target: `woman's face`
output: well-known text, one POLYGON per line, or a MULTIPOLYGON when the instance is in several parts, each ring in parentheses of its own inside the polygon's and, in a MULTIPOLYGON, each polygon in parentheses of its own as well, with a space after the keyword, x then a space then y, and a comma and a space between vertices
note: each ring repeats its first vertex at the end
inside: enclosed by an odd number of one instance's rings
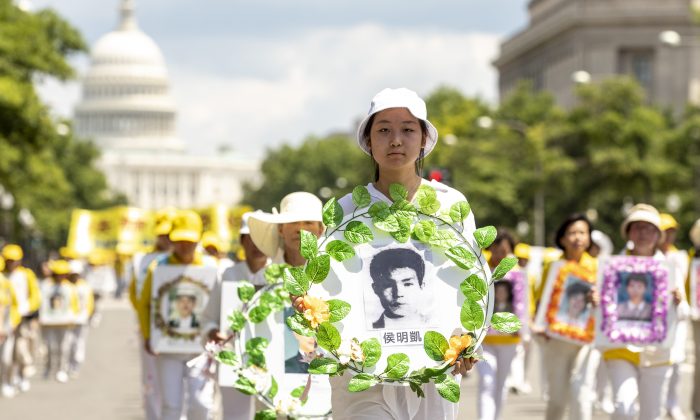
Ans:
POLYGON ((567 254, 575 253, 574 254, 584 251, 590 247, 590 234, 587 222, 580 220, 569 225, 561 242, 567 254))
POLYGON ((323 232, 324 228, 322 223, 317 221, 303 221, 299 222, 295 222, 280 224, 278 230, 284 242, 285 252, 289 253, 293 252, 300 253, 300 231, 303 229, 313 234, 318 238, 323 232))
POLYGON ((368 143, 373 157, 380 169, 396 170, 409 167, 413 170, 414 165, 419 156, 421 149, 424 145, 424 138, 419 120, 415 117, 405 108, 391 108, 379 112, 375 114, 370 131, 370 138, 368 143))
POLYGON ((575 318, 579 316, 586 308, 586 298, 585 294, 581 293, 577 293, 569 296, 569 315, 575 318))
POLYGON ((642 221, 637 221, 631 223, 628 229, 628 237, 634 244, 635 254, 653 256, 655 249, 660 237, 660 232, 653 224, 642 221))

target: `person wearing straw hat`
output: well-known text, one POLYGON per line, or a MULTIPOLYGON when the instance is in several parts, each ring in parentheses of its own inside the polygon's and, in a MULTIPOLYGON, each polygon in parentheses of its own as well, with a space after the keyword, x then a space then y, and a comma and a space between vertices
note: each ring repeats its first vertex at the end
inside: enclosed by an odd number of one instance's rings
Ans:
MULTIPOLYGON (((693 319, 692 323, 694 347, 694 354, 695 366, 693 380, 693 390, 691 395, 692 409, 696 419, 700 417, 700 329, 700 319, 693 319)), ((692 248, 688 252, 690 262, 697 261, 700 256, 700 219, 697 219, 694 223, 689 232, 689 238, 692 244, 692 248)), ((686 281, 686 292, 690 293, 691 288, 690 282, 691 276, 689 271, 686 281)))
MULTIPOLYGON (((673 360, 672 350, 650 346, 641 347, 629 345, 625 347, 605 350, 603 355, 613 390, 614 408, 613 418, 626 419, 638 418, 643 420, 660 418, 665 403, 673 360), (636 402, 640 407, 637 414, 636 402)), ((621 227, 621 236, 631 243, 632 248, 622 252, 630 255, 665 260, 665 256, 656 248, 662 235, 661 226, 661 218, 656 208, 647 204, 637 204, 630 209, 621 227)), ((683 280, 676 275, 676 285, 671 285, 676 320, 686 319, 689 314, 689 309, 682 286, 683 280)), ((670 325, 669 331, 675 331, 677 321, 670 325)))
MULTIPOLYGON (((132 265, 134 268, 129 286, 129 298, 138 315, 139 302, 143 291, 144 284, 149 267, 154 261, 165 260, 172 248, 172 243, 169 236, 172 229, 172 220, 176 213, 175 208, 166 208, 156 212, 154 229, 155 237, 155 242, 151 251, 145 254, 138 253, 134 256, 132 265)), ((141 346, 140 350, 141 360, 141 375, 143 406, 147 420, 160 420, 161 404, 160 390, 157 383, 156 358, 141 346)), ((143 331, 138 333, 143 342, 143 331)))
POLYGON ((81 276, 82 265, 74 260, 69 263, 70 267, 70 273, 67 279, 73 284, 78 302, 78 313, 75 323, 70 331, 71 340, 68 373, 71 378, 76 378, 85 359, 87 339, 89 330, 89 321, 94 309, 94 300, 93 291, 90 285, 81 276))
MULTIPOLYGON (((224 332, 230 330, 225 326, 220 326, 221 313, 230 313, 234 308, 222 308, 222 282, 234 282, 247 281, 251 283, 259 290, 266 282, 264 275, 265 268, 272 261, 255 244, 251 238, 248 222, 251 212, 242 215, 241 221, 240 236, 240 243, 244 251, 245 259, 226 269, 217 281, 212 290, 207 305, 202 314, 203 330, 207 342, 221 344, 229 338, 224 332)), ((223 413, 223 420, 248 420, 253 418, 255 410, 255 397, 244 394, 232 387, 221 387, 220 391, 223 413)))
POLYGON ((78 301, 74 286, 67 280, 71 270, 70 263, 65 260, 54 260, 49 262, 49 269, 51 273, 51 279, 43 282, 41 287, 42 297, 42 306, 40 310, 40 320, 42 327, 42 333, 47 350, 44 378, 48 379, 55 370, 55 379, 62 384, 69 380, 68 370, 69 366, 70 338, 69 332, 78 313, 78 301))
POLYGON ((7 244, 2 251, 2 255, 5 260, 5 276, 11 281, 17 297, 19 314, 22 318, 20 325, 15 330, 13 364, 10 375, 13 381, 17 381, 21 392, 27 392, 30 388, 29 375, 34 369, 35 350, 39 344, 39 325, 37 319, 37 312, 40 306, 41 298, 38 281, 33 271, 23 266, 22 262, 24 255, 22 248, 15 244, 7 244))
POLYGON ((189 210, 180 210, 172 220, 172 229, 169 234, 169 238, 173 245, 172 251, 166 257, 155 260, 149 265, 138 303, 138 311, 140 326, 144 341, 144 350, 155 357, 156 373, 156 381, 161 399, 160 420, 179 420, 183 411, 183 406, 187 407, 187 420, 209 419, 213 412, 214 400, 214 382, 196 370, 194 366, 188 366, 187 362, 197 354, 157 354, 152 351, 150 340, 152 290, 153 274, 158 267, 169 265, 204 266, 216 266, 216 262, 201 255, 197 249, 202 233, 202 220, 196 212, 189 210), (183 403, 187 395, 187 404, 183 403))
POLYGON ((16 391, 11 381, 10 369, 12 368, 12 363, 15 337, 14 331, 21 322, 21 317, 19 313, 17 298, 12 284, 2 273, 5 267, 5 260, 0 256, 0 388, 0 394, 6 398, 11 398, 15 396, 16 391))
MULTIPOLYGON (((437 144, 439 132, 427 118, 427 109, 424 101, 414 92, 405 88, 381 90, 371 101, 369 112, 359 125, 356 138, 359 146, 372 160, 374 171, 372 181, 367 186, 372 201, 391 204, 389 185, 396 183, 402 184, 408 191, 407 199, 412 202, 421 184, 434 188, 443 209, 465 199, 463 194, 435 180, 422 179, 423 162, 437 144)), ((351 393, 347 391, 349 375, 331 377, 333 419, 360 418, 435 419, 456 419, 458 405, 450 403, 440 397, 433 384, 424 386, 425 398, 420 398, 407 388, 390 386, 376 386, 360 393, 351 393)), ((455 362, 453 374, 457 374, 457 380, 472 367, 475 359, 460 359, 455 362)), ((470 213, 464 224, 464 235, 469 238, 475 230, 474 216, 470 213)), ((355 208, 349 194, 338 201, 347 214, 355 208)))

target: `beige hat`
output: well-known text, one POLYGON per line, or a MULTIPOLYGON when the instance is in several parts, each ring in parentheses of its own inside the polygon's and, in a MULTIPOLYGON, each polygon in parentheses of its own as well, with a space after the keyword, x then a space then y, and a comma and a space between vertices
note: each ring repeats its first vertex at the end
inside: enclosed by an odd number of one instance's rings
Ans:
POLYGON ((322 203, 317 197, 310 193, 306 192, 294 192, 284 197, 281 202, 279 214, 274 208, 272 213, 257 212, 251 213, 248 219, 248 227, 250 232, 251 238, 257 247, 265 254, 270 257, 274 257, 277 253, 281 244, 278 228, 278 224, 291 223, 305 221, 315 221, 322 222, 322 203))
POLYGON ((691 241, 696 248, 700 246, 700 219, 697 219, 691 228, 689 233, 689 237, 691 241))
POLYGON ((621 229, 621 234, 624 239, 627 239, 628 228, 631 223, 640 221, 649 223, 656 227, 659 231, 661 233, 660 223, 661 225, 660 215, 657 209, 650 205, 646 204, 635 204, 629 211, 626 218, 622 224, 621 229))

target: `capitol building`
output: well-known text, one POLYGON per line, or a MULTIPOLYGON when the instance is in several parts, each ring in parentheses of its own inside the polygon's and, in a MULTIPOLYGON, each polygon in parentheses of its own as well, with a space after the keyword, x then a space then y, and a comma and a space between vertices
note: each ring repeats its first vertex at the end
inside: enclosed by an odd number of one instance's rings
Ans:
POLYGON ((104 173, 111 188, 126 195, 130 205, 148 209, 162 208, 169 205, 184 208, 196 208, 218 203, 233 205, 242 200, 242 182, 257 180, 259 162, 229 153, 206 156, 187 153, 184 142, 178 138, 176 131, 176 105, 170 92, 167 68, 162 54, 156 43, 138 27, 134 13, 133 0, 122 0, 120 8, 120 21, 117 29, 101 37, 91 51, 91 65, 84 77, 82 85, 82 99, 75 108, 75 129, 78 137, 92 140, 102 153, 98 166, 104 173))

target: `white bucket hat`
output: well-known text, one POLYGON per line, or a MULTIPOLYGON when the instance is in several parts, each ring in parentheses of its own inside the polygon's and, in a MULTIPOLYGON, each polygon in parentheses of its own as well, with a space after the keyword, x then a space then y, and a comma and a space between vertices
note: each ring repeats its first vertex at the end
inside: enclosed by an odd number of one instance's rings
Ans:
POLYGON ((280 212, 277 212, 274 208, 272 213, 257 212, 249 214, 248 221, 248 226, 251 238, 256 246, 265 254, 270 257, 276 256, 281 244, 281 239, 278 230, 278 224, 291 223, 305 221, 313 221, 322 222, 322 202, 313 194, 306 192, 295 192, 289 194, 283 198, 280 204, 280 212))
POLYGON ((425 157, 432 151, 436 144, 438 139, 438 134, 437 130, 427 118, 427 110, 425 102, 413 91, 405 88, 392 89, 386 88, 375 95, 372 101, 367 115, 360 124, 357 131, 357 141, 362 150, 367 154, 372 155, 370 149, 363 137, 364 132, 367 124, 372 115, 384 110, 392 108, 407 108, 410 113, 415 117, 425 122, 428 132, 424 152, 425 157))
POLYGON ((700 219, 698 219, 693 225, 690 230, 689 235, 689 237, 691 241, 695 247, 700 247, 700 219))
POLYGON ((623 238, 627 239, 628 228, 631 223, 640 221, 650 223, 658 229, 660 233, 662 232, 660 227, 661 223, 660 215, 657 209, 650 205, 646 204, 635 204, 629 211, 621 227, 621 233, 623 238))

